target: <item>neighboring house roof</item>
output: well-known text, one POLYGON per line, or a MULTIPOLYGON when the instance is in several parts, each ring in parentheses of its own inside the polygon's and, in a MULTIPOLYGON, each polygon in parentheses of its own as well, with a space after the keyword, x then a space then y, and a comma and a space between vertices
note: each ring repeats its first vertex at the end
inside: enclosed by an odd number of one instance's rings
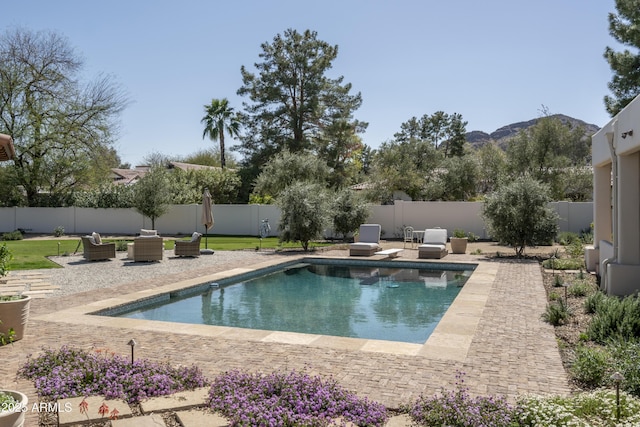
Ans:
POLYGON ((194 164, 185 163, 181 162, 169 162, 169 169, 174 168, 175 168, 187 171, 188 170, 205 170, 220 169, 219 167, 194 164))
POLYGON ((111 170, 114 184, 128 185, 132 184, 144 176, 149 169, 125 169, 113 168, 111 170))
MULTIPOLYGON (((143 177, 150 170, 150 166, 142 165, 141 166, 137 166, 133 169, 128 169, 112 168, 111 170, 114 183, 118 184, 127 185, 133 184, 143 177)), ((215 170, 220 169, 219 167, 185 163, 181 162, 169 162, 168 169, 180 169, 185 171, 192 170, 215 170)))

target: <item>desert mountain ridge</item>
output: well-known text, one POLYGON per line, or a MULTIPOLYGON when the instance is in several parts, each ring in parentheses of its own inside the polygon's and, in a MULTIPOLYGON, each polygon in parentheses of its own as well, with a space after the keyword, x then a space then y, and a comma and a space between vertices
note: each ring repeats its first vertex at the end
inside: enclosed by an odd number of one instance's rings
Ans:
MULTIPOLYGON (((466 141, 476 149, 488 143, 495 142, 501 147, 505 147, 508 140, 516 136, 520 131, 525 130, 533 126, 538 122, 539 118, 526 121, 509 124, 498 129, 491 133, 476 130, 466 133, 466 141)), ((587 123, 581 120, 577 119, 561 114, 554 114, 547 117, 558 118, 562 123, 569 124, 573 127, 580 126, 585 130, 585 136, 589 137, 595 133, 601 128, 596 125, 587 123)))

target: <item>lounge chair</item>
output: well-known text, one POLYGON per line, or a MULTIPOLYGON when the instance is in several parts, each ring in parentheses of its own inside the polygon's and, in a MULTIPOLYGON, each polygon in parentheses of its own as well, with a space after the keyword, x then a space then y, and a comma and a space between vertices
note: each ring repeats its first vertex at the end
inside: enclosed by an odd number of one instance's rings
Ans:
POLYGON ((111 258, 116 258, 116 252, 115 243, 103 243, 99 234, 94 232, 91 236, 81 236, 84 251, 83 255, 85 259, 90 261, 110 259, 111 258))
POLYGON ((177 256, 185 256, 196 257, 200 256, 200 245, 202 234, 195 232, 192 235, 192 239, 188 241, 180 240, 175 240, 174 254, 177 256))
POLYGON ((163 259, 164 245, 162 237, 157 235, 142 235, 135 238, 133 244, 133 261, 159 261, 163 259))
POLYGON ((381 226, 378 224, 361 224, 359 231, 359 241, 349 245, 350 256, 372 256, 375 252, 380 250, 381 248, 379 244, 381 231, 381 226))
POLYGON ((442 258, 448 254, 446 247, 447 237, 447 229, 435 228, 433 229, 426 229, 423 238, 423 243, 418 246, 418 258, 423 258, 438 259, 442 258))

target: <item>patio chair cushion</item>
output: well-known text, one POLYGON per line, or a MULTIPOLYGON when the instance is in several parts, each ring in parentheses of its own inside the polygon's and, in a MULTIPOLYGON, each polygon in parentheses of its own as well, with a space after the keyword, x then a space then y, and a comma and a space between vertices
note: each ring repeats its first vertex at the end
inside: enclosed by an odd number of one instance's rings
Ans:
POLYGON ((424 243, 418 246, 418 258, 434 258, 439 259, 449 254, 446 248, 447 236, 447 229, 434 228, 436 229, 426 229, 425 232, 423 241, 424 243))
POLYGON ((93 232, 91 236, 96 244, 100 244, 102 243, 100 234, 96 232, 93 232))
POLYGON ((149 236, 157 236, 157 230, 141 229, 140 232, 140 237, 149 236))
POLYGON ((195 232, 192 234, 191 241, 191 242, 195 242, 196 241, 200 238, 201 234, 199 232, 195 232))
POLYGON ((381 226, 378 224, 361 224, 359 231, 359 242, 368 243, 378 243, 380 239, 381 230, 381 226))

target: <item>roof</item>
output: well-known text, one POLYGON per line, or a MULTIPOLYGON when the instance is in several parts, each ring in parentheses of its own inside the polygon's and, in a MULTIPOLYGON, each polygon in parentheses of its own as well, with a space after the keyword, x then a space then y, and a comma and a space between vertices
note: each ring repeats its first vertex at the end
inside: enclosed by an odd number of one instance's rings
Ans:
POLYGON ((208 166, 204 165, 192 164, 180 162, 169 162, 169 168, 175 168, 187 171, 188 170, 218 170, 221 168, 214 166, 208 166))

